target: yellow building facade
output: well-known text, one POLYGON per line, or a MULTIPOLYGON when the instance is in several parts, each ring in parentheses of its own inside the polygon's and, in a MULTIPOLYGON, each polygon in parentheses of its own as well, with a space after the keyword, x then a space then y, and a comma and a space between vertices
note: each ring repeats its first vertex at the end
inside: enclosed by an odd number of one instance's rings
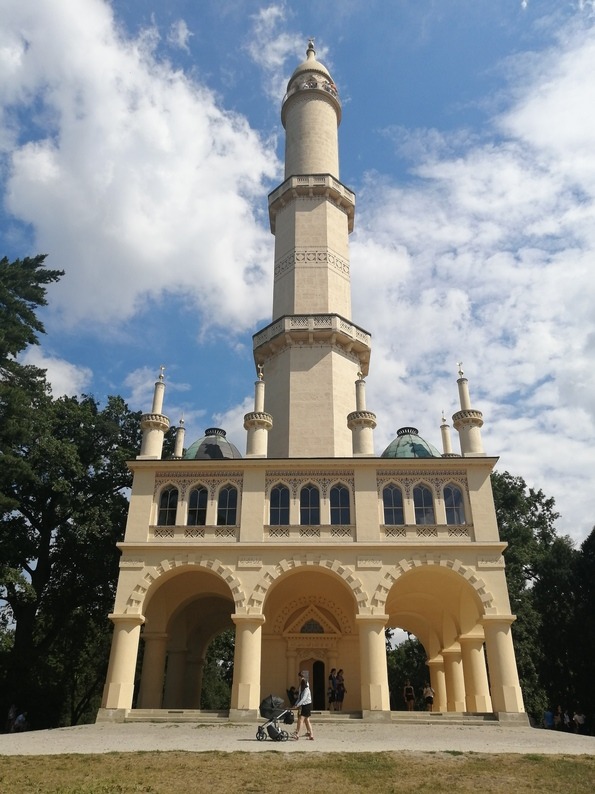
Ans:
POLYGON ((371 335, 351 320, 349 237, 354 225, 355 195, 339 181, 338 129, 342 110, 338 89, 309 42, 306 58, 290 78, 281 111, 286 134, 284 181, 269 196, 270 229, 275 236, 273 309, 271 323, 254 335, 255 385, 254 410, 245 416, 246 450, 243 457, 216 427, 184 451, 184 430, 179 428, 174 458, 162 459, 163 436, 170 424, 163 411, 165 385, 162 374, 156 384, 152 408, 142 419, 143 442, 138 458, 130 464, 134 478, 113 614, 114 636, 99 721, 199 710, 205 652, 212 639, 225 629, 235 629, 235 653, 230 720, 254 720, 261 699, 271 692, 284 694, 300 670, 308 670, 316 709, 326 709, 326 684, 331 668, 344 668, 348 683, 344 709, 370 720, 391 719, 384 629, 398 627, 415 635, 424 646, 437 712, 493 713, 510 721, 526 722, 511 634, 513 624, 489 476, 497 459, 485 455, 481 440, 482 414, 471 405, 467 379, 458 372, 460 409, 453 417, 461 452, 453 453, 449 424, 441 423, 442 453, 422 439, 415 428, 404 428, 379 458, 374 451, 375 415, 366 408, 365 379, 370 363, 371 335))

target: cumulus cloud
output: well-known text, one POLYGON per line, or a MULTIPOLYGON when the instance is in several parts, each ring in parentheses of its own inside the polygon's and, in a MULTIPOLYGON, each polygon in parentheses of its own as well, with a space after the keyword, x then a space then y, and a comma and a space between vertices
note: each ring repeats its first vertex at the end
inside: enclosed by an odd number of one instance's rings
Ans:
POLYGON ((262 278, 262 263, 269 261, 273 238, 255 219, 255 211, 278 164, 274 154, 240 116, 221 109, 214 95, 197 80, 192 80, 153 56, 158 34, 152 27, 130 41, 120 34, 109 6, 99 0, 58 4, 45 0, 32 4, 9 0, 4 6, 0 48, 3 77, 0 99, 5 121, 4 146, 9 148, 6 205, 12 214, 35 229, 37 250, 51 251, 53 260, 67 271, 51 302, 67 322, 114 323, 130 318, 147 297, 158 300, 163 294, 178 294, 198 308, 203 324, 216 324, 232 311, 238 332, 268 313, 268 291, 262 278), (18 125, 24 112, 36 120, 36 126, 18 125))
POLYGON ((400 424, 421 423, 421 434, 436 442, 441 408, 456 411, 456 357, 466 361, 474 405, 485 412, 484 440, 487 454, 501 454, 501 465, 555 496, 563 518, 563 529, 580 538, 595 524, 595 495, 590 482, 595 431, 595 279, 592 268, 595 252, 595 155, 593 151, 595 90, 590 67, 595 57, 595 27, 574 26, 561 32, 556 46, 536 57, 508 65, 512 79, 508 107, 492 120, 481 141, 458 130, 450 140, 442 132, 412 132, 399 142, 399 156, 411 153, 413 182, 399 185, 371 173, 359 194, 358 228, 352 248, 354 319, 373 317, 374 346, 367 402, 380 418, 376 439, 380 451, 400 424))
POLYGON ((82 395, 91 383, 93 375, 91 368, 75 365, 61 358, 47 354, 38 346, 30 346, 21 358, 22 363, 46 370, 46 380, 51 385, 53 397, 82 395))

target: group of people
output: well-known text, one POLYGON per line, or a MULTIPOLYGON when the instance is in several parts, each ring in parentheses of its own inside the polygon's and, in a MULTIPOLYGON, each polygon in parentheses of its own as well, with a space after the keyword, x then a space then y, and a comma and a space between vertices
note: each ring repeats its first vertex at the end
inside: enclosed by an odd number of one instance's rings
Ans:
MULTIPOLYGON (((407 711, 413 711, 414 709, 416 698, 414 688, 409 679, 406 679, 403 691, 403 697, 407 711)), ((427 711, 432 712, 435 693, 429 682, 426 682, 422 691, 422 695, 427 711)))
POLYGON ((586 717, 582 710, 578 707, 574 712, 571 718, 569 709, 563 709, 560 705, 553 709, 546 709, 543 722, 546 729, 551 729, 560 730, 582 734, 586 733, 586 717))
POLYGON ((336 668, 332 668, 329 675, 327 696, 328 696, 329 711, 342 711, 344 698, 346 693, 344 674, 342 669, 336 670, 336 668))

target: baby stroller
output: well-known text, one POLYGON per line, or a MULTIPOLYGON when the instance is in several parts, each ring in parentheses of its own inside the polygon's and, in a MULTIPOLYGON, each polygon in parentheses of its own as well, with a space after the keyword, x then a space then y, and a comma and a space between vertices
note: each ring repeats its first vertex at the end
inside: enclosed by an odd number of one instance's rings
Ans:
POLYGON ((292 724, 294 720, 294 716, 291 710, 284 708, 284 700, 271 694, 262 701, 259 708, 261 716, 267 721, 261 725, 257 727, 256 738, 259 742, 267 739, 267 735, 274 741, 287 741, 289 738, 289 733, 285 730, 279 728, 279 721, 283 719, 284 724, 292 724))

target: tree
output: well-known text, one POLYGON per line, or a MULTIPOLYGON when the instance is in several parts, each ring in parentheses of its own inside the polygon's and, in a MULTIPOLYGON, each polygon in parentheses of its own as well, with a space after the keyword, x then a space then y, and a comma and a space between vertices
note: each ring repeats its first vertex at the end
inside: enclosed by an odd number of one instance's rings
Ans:
MULTIPOLYGON (((10 507, 4 511, 0 525, 0 557, 4 563, 1 585, 7 613, 14 624, 13 643, 5 663, 6 687, 20 703, 49 703, 49 689, 61 690, 64 683, 57 665, 52 677, 43 682, 38 671, 49 663, 57 648, 64 648, 75 624, 81 649, 90 643, 99 626, 107 627, 106 616, 113 602, 119 555, 115 543, 122 539, 128 504, 125 492, 132 482, 125 461, 134 455, 140 444, 139 415, 131 413, 121 398, 112 396, 103 410, 90 396, 53 398, 47 393, 36 405, 34 421, 29 422, 29 435, 11 450, 5 450, 0 476, 0 490, 10 507)), ((42 718, 43 723, 54 724, 57 716, 55 704, 42 718)), ((65 700, 63 691, 55 697, 65 700)))
POLYGON ((203 673, 201 696, 201 709, 225 709, 229 708, 231 696, 231 687, 233 679, 235 636, 235 629, 227 629, 215 637, 210 643, 207 649, 203 673))
POLYGON ((425 682, 429 680, 429 672, 426 662, 427 657, 425 649, 421 642, 415 637, 409 635, 408 638, 393 648, 387 651, 387 662, 391 709, 396 710, 404 710, 406 706, 402 695, 406 679, 410 680, 416 694, 418 708, 422 706, 421 695, 425 682))
POLYGON ((512 628, 519 674, 527 711, 539 722, 546 706, 558 705, 554 702, 573 698, 573 667, 571 657, 573 648, 575 599, 573 579, 577 553, 570 539, 556 535, 555 522, 558 518, 554 499, 546 497, 542 490, 529 489, 523 478, 496 472, 491 476, 496 512, 501 539, 509 543, 505 553, 506 575, 512 610, 517 619, 512 628))

